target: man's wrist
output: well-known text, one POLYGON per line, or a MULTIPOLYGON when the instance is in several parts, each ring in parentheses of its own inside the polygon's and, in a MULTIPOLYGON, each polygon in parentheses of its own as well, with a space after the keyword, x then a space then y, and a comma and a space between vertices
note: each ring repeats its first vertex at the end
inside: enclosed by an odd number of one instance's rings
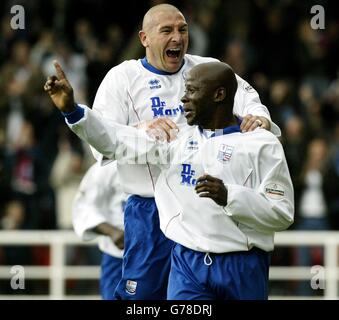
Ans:
POLYGON ((77 122, 84 117, 84 108, 83 108, 76 104, 74 104, 74 108, 73 111, 69 112, 62 112, 63 116, 68 120, 66 121, 70 124, 73 124, 77 122))
POLYGON ((62 114, 67 115, 75 111, 78 105, 75 103, 73 103, 72 106, 66 108, 65 111, 62 111, 62 114))

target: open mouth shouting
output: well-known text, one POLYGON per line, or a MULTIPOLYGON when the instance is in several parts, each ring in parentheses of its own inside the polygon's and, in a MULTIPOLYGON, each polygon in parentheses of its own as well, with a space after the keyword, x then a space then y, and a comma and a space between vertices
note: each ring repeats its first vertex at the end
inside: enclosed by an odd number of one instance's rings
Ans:
POLYGON ((181 49, 179 48, 170 48, 172 49, 167 49, 166 52, 166 56, 172 59, 179 60, 179 59, 181 55, 181 49))

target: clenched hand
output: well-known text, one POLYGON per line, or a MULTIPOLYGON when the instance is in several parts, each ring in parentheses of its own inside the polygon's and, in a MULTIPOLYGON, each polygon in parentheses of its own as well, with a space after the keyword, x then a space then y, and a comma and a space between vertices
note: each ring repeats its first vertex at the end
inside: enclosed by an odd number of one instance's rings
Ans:
POLYGON ((197 179, 197 183, 195 189, 196 193, 201 197, 210 198, 218 204, 218 205, 223 206, 227 205, 227 199, 228 193, 226 188, 222 180, 206 174, 202 176, 197 179))

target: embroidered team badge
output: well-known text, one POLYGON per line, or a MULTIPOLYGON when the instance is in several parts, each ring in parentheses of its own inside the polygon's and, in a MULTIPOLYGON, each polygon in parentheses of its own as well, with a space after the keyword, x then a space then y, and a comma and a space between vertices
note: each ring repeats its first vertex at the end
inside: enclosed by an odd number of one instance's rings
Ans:
POLYGON ((272 183, 265 186, 265 195, 270 198, 275 200, 279 200, 283 198, 285 194, 285 192, 282 186, 279 185, 274 183, 272 183))
POLYGON ((219 148, 218 154, 216 159, 223 163, 228 162, 231 158, 234 148, 234 146, 227 145, 225 144, 221 144, 219 148))
POLYGON ((137 283, 136 281, 128 280, 127 279, 126 286, 126 292, 132 295, 135 295, 136 293, 137 283))

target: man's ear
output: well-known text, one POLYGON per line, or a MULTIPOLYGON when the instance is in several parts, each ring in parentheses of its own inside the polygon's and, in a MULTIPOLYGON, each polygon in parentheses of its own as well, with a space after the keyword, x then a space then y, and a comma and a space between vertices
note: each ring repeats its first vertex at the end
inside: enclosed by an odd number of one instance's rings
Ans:
POLYGON ((220 102, 224 100, 226 96, 226 89, 223 87, 219 87, 215 92, 214 97, 214 101, 216 102, 220 102))
POLYGON ((148 45, 147 37, 145 31, 141 30, 140 32, 139 30, 139 38, 142 45, 146 48, 148 45))

